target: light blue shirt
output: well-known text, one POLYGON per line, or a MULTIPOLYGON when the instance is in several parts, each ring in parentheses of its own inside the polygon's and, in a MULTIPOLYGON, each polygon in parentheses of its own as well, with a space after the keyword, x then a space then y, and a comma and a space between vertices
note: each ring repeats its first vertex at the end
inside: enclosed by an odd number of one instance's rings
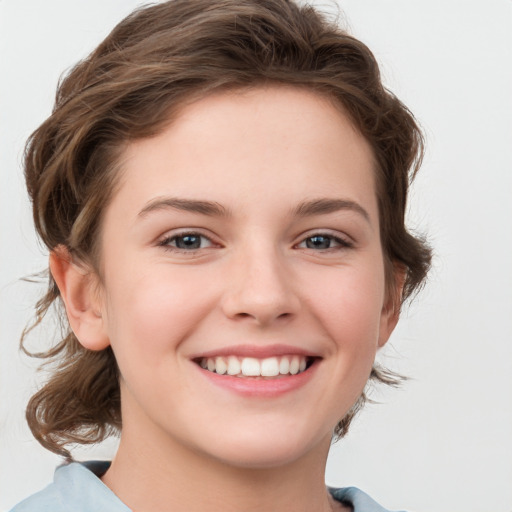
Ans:
MULTIPOLYGON (((41 491, 29 497, 14 507, 10 512, 132 512, 99 478, 108 468, 111 463, 104 461, 91 461, 83 463, 71 463, 58 467, 55 473, 54 482, 41 491)), ((389 512, 360 490, 354 487, 336 489, 329 489, 334 498, 347 505, 351 505, 355 512, 389 512)))

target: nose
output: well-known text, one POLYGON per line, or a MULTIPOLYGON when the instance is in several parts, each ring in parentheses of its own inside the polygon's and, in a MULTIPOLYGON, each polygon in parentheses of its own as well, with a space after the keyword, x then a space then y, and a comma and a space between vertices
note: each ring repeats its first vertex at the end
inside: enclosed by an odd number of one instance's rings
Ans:
POLYGON ((283 321, 291 318, 296 315, 300 307, 300 300, 294 288, 294 281, 290 266, 286 264, 286 258, 280 256, 275 248, 245 251, 238 254, 227 270, 225 294, 222 299, 222 309, 228 318, 240 321, 245 320, 261 326, 269 325, 277 321, 283 321))

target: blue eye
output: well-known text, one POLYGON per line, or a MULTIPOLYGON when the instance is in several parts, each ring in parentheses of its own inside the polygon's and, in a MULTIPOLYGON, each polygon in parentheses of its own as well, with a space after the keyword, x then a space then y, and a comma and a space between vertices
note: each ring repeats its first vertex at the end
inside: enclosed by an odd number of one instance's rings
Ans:
POLYGON ((305 240, 307 248, 312 249, 326 249, 330 248, 332 243, 332 238, 321 235, 317 236, 312 236, 305 240))
POLYGON ((171 249, 178 249, 184 251, 192 251, 212 246, 212 242, 206 237, 197 233, 185 233, 181 234, 166 238, 159 243, 161 245, 171 249))
POLYGON ((338 237, 332 235, 322 234, 316 234, 305 239, 297 246, 300 248, 304 248, 316 250, 325 250, 339 248, 347 248, 352 246, 351 243, 338 237))

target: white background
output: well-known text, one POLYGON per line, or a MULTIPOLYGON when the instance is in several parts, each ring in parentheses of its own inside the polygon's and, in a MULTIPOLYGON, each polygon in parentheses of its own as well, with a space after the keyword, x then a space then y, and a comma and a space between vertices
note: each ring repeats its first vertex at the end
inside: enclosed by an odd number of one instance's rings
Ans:
MULTIPOLYGON (((326 477, 329 484, 359 486, 388 508, 422 512, 512 512, 512 42, 512 0, 349 0, 340 2, 351 31, 371 47, 381 64, 385 81, 413 111, 427 132, 428 151, 425 165, 412 194, 410 224, 428 233, 437 255, 427 288, 406 312, 385 353, 386 362, 413 378, 402 389, 378 393, 381 405, 371 405, 360 415, 348 437, 333 448, 326 477)), ((19 279, 46 267, 46 255, 35 240, 20 165, 24 141, 33 129, 49 114, 59 74, 93 49, 115 24, 141 1, 135 0, 0 0, 0 394, 0 511, 50 482, 57 458, 36 445, 23 421, 23 407, 36 385, 35 364, 18 353, 18 339, 41 289, 19 279)), ((112 443, 82 456, 107 458, 113 450, 112 443)), ((316 2, 332 10, 337 2, 316 2)))

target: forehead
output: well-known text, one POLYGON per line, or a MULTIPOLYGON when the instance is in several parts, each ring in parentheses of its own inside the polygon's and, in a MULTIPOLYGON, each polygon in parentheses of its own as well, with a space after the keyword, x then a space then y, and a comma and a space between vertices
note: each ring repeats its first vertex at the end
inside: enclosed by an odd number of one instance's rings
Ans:
MULTIPOLYGON (((122 156, 122 175, 120 192, 127 197, 127 203, 140 205, 140 200, 162 195, 203 197, 223 203, 246 204, 259 200, 263 202, 273 193, 289 199, 303 200, 305 195, 312 197, 334 194, 349 194, 356 202, 368 202, 368 193, 375 199, 374 160, 370 146, 354 127, 342 108, 329 99, 312 91, 288 86, 272 86, 215 93, 190 103, 180 111, 160 134, 152 138, 131 142, 122 156)), ((371 211, 374 205, 367 205, 371 211)))

